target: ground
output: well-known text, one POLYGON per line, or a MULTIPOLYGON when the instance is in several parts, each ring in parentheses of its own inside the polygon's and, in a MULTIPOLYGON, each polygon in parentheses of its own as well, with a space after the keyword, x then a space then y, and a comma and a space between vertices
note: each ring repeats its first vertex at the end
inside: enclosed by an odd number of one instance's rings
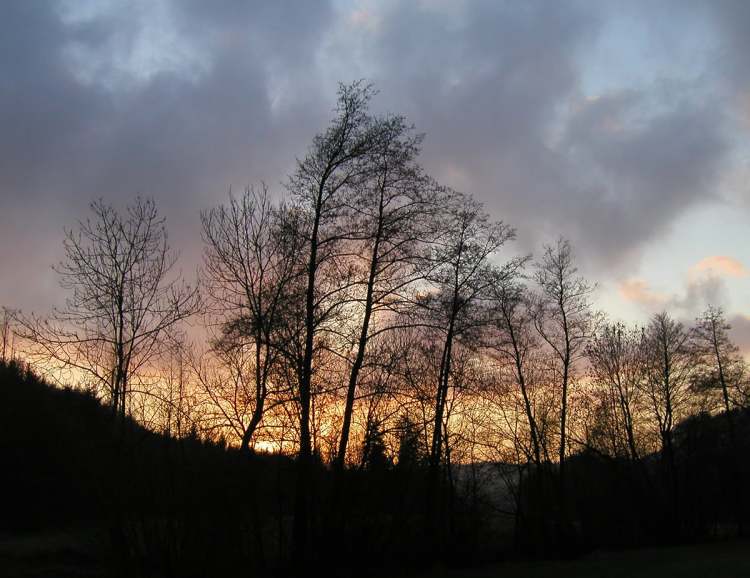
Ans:
POLYGON ((582 559, 567 562, 509 563, 482 569, 440 572, 431 574, 430 578, 571 578, 709 578, 739 578, 750 577, 750 542, 725 542, 721 543, 619 552, 596 552, 582 559))
MULTIPOLYGON (((506 563, 484 568, 459 570, 438 570, 416 575, 422 578, 628 578, 739 578, 750 577, 750 542, 731 542, 619 552, 596 552, 582 559, 571 561, 506 563)), ((76 531, 30 535, 22 537, 0 537, 0 575, 4 578, 38 578, 52 576, 59 578, 103 577, 108 575, 91 554, 100 548, 103 537, 91 532, 76 531)))

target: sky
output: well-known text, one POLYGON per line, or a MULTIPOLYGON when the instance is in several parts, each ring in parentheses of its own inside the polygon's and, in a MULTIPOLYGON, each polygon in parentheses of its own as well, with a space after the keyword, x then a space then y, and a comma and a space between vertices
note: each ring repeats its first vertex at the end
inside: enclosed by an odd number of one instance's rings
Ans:
POLYGON ((750 351, 750 54, 750 2, 743 0, 580 1, 422 0, 243 1, 161 0, 8 0, 0 5, 0 305, 43 313, 65 300, 51 266, 62 258, 63 228, 86 216, 88 203, 100 197, 121 207, 137 194, 152 196, 167 219, 171 243, 181 253, 180 268, 193 278, 201 256, 199 212, 226 201, 228 192, 262 181, 281 194, 285 177, 332 115, 338 83, 367 79, 380 91, 373 104, 375 112, 404 114, 425 136, 421 163, 436 179, 482 200, 492 216, 515 226, 519 235, 510 252, 539 254, 543 245, 562 235, 572 241, 582 273, 598 285, 595 304, 615 318, 638 322, 665 308, 681 319, 692 320, 709 302, 724 307, 743 350, 750 351))

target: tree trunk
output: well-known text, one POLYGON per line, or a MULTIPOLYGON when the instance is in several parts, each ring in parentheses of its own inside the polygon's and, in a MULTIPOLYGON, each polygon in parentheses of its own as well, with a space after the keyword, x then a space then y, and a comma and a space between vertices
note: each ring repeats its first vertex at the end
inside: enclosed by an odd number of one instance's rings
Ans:
POLYGON ((340 470, 344 467, 352 416, 358 378, 364 359, 368 338, 369 328, 373 305, 374 284, 378 265, 377 255, 379 242, 379 238, 375 242, 368 281, 364 315, 355 359, 350 373, 347 391, 341 435, 335 467, 340 470))
POLYGON ((309 509, 310 505, 312 449, 310 431, 310 417, 312 362, 314 349, 315 315, 315 287, 317 267, 318 235, 320 222, 323 188, 321 184, 318 192, 310 244, 310 253, 308 265, 305 311, 305 347, 299 385, 300 415, 300 445, 298 458, 293 530, 293 542, 292 553, 294 564, 301 568, 308 559, 309 509))

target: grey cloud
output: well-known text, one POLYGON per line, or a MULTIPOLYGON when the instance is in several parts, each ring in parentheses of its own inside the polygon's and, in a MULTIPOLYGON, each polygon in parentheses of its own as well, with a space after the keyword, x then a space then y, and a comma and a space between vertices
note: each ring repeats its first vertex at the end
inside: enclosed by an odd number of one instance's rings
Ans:
MULTIPOLYGON (((614 265, 618 264, 618 256, 630 249, 638 248, 668 231, 673 221, 689 207, 716 199, 713 187, 718 180, 728 147, 724 133, 722 116, 713 108, 699 103, 677 103, 666 111, 640 118, 648 108, 644 95, 634 92, 609 95, 582 104, 569 122, 562 147, 569 162, 569 171, 578 171, 578 188, 569 197, 564 216, 576 229, 586 246, 599 247, 599 256, 614 265)), ((576 183, 575 176, 567 182, 576 183)))
POLYGON ((721 278, 716 276, 708 276, 689 281, 686 288, 685 295, 681 297, 676 297, 671 300, 667 309, 676 308, 681 310, 689 315, 696 316, 710 305, 723 307, 727 306, 726 287, 725 281, 721 278))
POLYGON ((455 186, 475 192, 495 212, 519 227, 520 237, 528 249, 538 245, 539 240, 563 234, 570 237, 597 269, 620 266, 644 245, 668 231, 672 222, 686 209, 710 198, 727 146, 722 117, 715 105, 674 95, 689 94, 693 87, 674 80, 668 90, 656 87, 606 95, 594 102, 581 99, 580 54, 593 45, 606 14, 579 5, 536 2, 517 4, 482 2, 468 4, 458 17, 415 5, 386 12, 370 45, 382 76, 377 79, 392 109, 408 111, 419 127, 429 128, 424 159, 432 171, 455 186), (611 130, 616 122, 621 130, 611 130))
POLYGON ((738 172, 737 183, 729 186, 736 189, 735 193, 741 201, 744 201, 746 208, 750 209, 750 184, 747 177, 750 173, 750 163, 748 139, 750 135, 750 59, 748 55, 750 51, 750 3, 742 0, 722 0, 716 3, 712 14, 718 30, 718 34, 724 41, 715 63, 729 89, 726 107, 735 113, 735 121, 739 134, 737 138, 744 148, 741 154, 743 166, 738 172))
POLYGON ((652 290, 644 280, 634 279, 621 283, 619 288, 621 293, 626 299, 639 305, 645 313, 651 314, 663 311, 676 311, 679 316, 686 320, 692 320, 709 306, 719 306, 727 309, 729 304, 726 282, 722 277, 715 275, 689 276, 680 292, 670 295, 652 290))
POLYGON ((32 257, 24 261, 24 279, 7 280, 0 287, 0 301, 9 305, 44 306, 55 292, 48 267, 58 257, 62 229, 84 214, 89 201, 100 196, 122 202, 138 193, 153 195, 168 218, 174 245, 182 248, 184 266, 192 269, 199 257, 198 211, 224 198, 228 188, 261 178, 276 183, 292 161, 300 142, 306 142, 322 120, 320 114, 303 114, 304 109, 327 111, 314 89, 313 62, 318 40, 330 23, 331 10, 326 2, 305 2, 290 10, 283 3, 239 2, 194 3, 175 2, 167 6, 178 33, 208 64, 197 74, 188 69, 166 67, 144 80, 130 77, 127 70, 111 76, 103 73, 117 68, 118 56, 132 50, 150 12, 125 5, 80 21, 64 22, 57 3, 17 1, 4 5, 0 28, 0 127, 0 200, 0 259, 4 268, 18 260, 19 245, 32 257), (283 115, 274 112, 270 88, 273 66, 281 66, 286 74, 296 74, 300 91, 284 103, 283 115), (74 66, 95 55, 99 59, 85 79, 74 66), (77 46, 79 61, 71 60, 69 46, 77 46), (30 296, 23 286, 30 283, 35 289, 30 296), (25 228, 10 227, 10 223, 26 222, 25 228))
POLYGON ((727 81, 744 88, 750 88, 750 62, 746 56, 750 51, 750 37, 747 32, 750 27, 750 4, 743 0, 719 0, 711 4, 712 10, 707 11, 707 16, 713 20, 724 43, 719 51, 717 65, 727 77, 727 81))
POLYGON ((518 227, 522 249, 533 249, 542 238, 569 236, 598 273, 615 266, 666 231, 679 213, 710 198, 727 146, 720 107, 672 94, 693 92, 691 85, 676 83, 672 92, 642 86, 587 102, 581 95, 582 54, 593 46, 613 8, 604 4, 477 1, 436 9, 429 3, 372 3, 378 22, 371 30, 357 29, 327 2, 164 1, 161 22, 152 22, 151 2, 120 5, 90 17, 63 21, 57 2, 5 2, 0 27, 0 263, 16 263, 19 244, 26 249, 23 276, 0 283, 0 304, 40 306, 55 291, 47 267, 59 250, 60 230, 84 213, 87 202, 96 197, 127 199, 138 192, 154 196, 168 217, 174 245, 183 249, 183 266, 189 270, 199 259, 198 210, 222 200, 228 187, 264 179, 274 188, 329 116, 335 80, 347 81, 368 75, 381 91, 375 107, 404 114, 427 134, 423 159, 428 170, 449 184, 477 194, 495 214, 518 227), (31 297, 23 284, 35 287, 31 297))
POLYGON ((729 318, 729 322, 732 328, 731 331, 731 336, 742 353, 750 360, 750 317, 743 315, 736 315, 729 318))

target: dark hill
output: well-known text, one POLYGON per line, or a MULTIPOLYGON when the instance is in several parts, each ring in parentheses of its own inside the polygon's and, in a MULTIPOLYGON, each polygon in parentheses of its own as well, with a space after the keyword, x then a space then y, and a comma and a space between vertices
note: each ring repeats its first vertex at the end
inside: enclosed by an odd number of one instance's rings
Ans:
POLYGON ((731 414, 697 414, 680 423, 675 430, 675 448, 674 469, 670 468, 665 456, 660 453, 645 456, 638 462, 622 459, 615 459, 592 452, 582 452, 570 458, 567 485, 569 501, 566 505, 576 525, 575 533, 586 548, 622 548, 671 545, 721 539, 745 533, 750 515, 750 497, 747 492, 747 482, 750 478, 750 409, 734 409, 731 414), (736 454, 730 438, 728 416, 732 419, 736 435, 736 454))
MULTIPOLYGON (((176 439, 147 430, 133 421, 118 422, 101 402, 81 391, 54 387, 18 364, 0 364, 0 576, 112 576, 227 576, 240 568, 257 573, 280 570, 289 561, 294 472, 289 458, 240 455, 237 451, 192 437, 176 439)), ((736 534, 737 524, 748 519, 746 485, 738 497, 736 479, 750 480, 747 457, 750 453, 750 410, 735 411, 732 415, 740 448, 739 456, 732 451, 726 415, 698 415, 680 424, 676 432, 675 478, 670 478, 660 455, 647 456, 638 463, 614 459, 589 451, 569 457, 564 511, 556 500, 554 467, 548 473, 550 479, 529 477, 523 485, 522 511, 515 528, 516 551, 533 556, 579 555, 600 548, 627 548, 709 540, 736 534)), ((320 560, 334 560, 343 567, 402 567, 425 560, 430 510, 421 511, 427 496, 423 465, 396 466, 385 464, 346 472, 339 485, 321 463, 315 470, 316 511, 322 528, 344 528, 335 541, 329 531, 315 537, 320 560), (337 507, 350 514, 341 519, 330 517, 337 507)), ((479 498, 473 501, 456 493, 453 549, 461 554, 462 563, 497 559, 504 551, 505 526, 496 524, 492 508, 479 498)))
MULTIPOLYGON (((261 455, 252 459, 219 445, 200 441, 194 437, 175 439, 146 430, 133 421, 117 422, 106 407, 90 395, 77 390, 54 387, 18 364, 0 364, 0 511, 0 535, 15 541, 19 536, 75 535, 82 533, 96 538, 96 553, 86 552, 106 566, 127 569, 126 575, 208 575, 254 561, 255 566, 273 541, 275 554, 279 544, 273 533, 286 514, 276 504, 287 501, 289 459, 261 455)), ((3 551, 0 547, 0 568, 3 564, 3 551)))

